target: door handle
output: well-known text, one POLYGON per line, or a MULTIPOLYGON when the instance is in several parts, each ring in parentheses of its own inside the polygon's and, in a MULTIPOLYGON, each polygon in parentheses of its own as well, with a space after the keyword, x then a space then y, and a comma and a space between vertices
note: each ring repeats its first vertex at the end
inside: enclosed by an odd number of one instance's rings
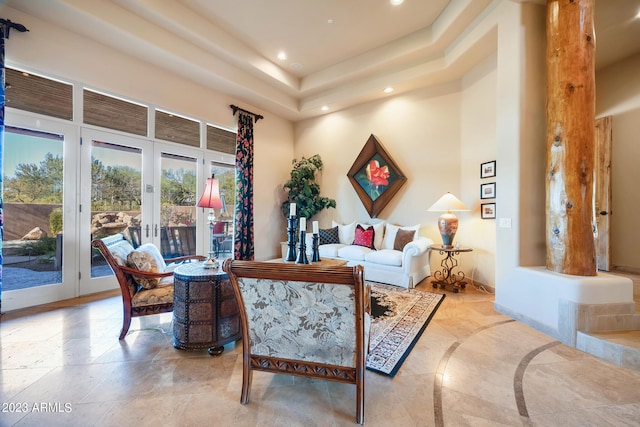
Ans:
POLYGON ((158 235, 158 224, 155 224, 154 231, 154 237, 157 237, 158 235))
POLYGON ((146 237, 149 238, 149 234, 150 228, 149 230, 149 225, 147 224, 145 228, 146 233, 146 237))
POLYGON ((608 212, 603 210, 598 213, 603 216, 604 216, 608 214, 608 212))

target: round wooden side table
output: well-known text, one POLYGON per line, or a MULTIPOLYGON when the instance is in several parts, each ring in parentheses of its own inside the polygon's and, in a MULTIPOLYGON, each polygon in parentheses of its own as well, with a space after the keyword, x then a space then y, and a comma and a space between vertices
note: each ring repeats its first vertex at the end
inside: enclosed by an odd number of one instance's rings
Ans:
POLYGON ((180 349, 201 349, 208 348, 209 354, 218 355, 224 351, 224 345, 242 337, 240 325, 239 310, 230 280, 227 274, 217 268, 209 269, 203 267, 203 263, 187 263, 177 267, 174 271, 174 296, 173 323, 174 347, 180 349))
POLYGON ((438 251, 442 255, 447 255, 441 262, 442 270, 435 271, 433 275, 434 279, 432 283, 434 289, 440 286, 441 290, 451 285, 453 293, 458 293, 460 288, 465 289, 467 283, 465 280, 465 274, 462 270, 452 271, 458 267, 458 260, 454 257, 460 253, 473 251, 473 249, 468 247, 447 247, 440 245, 432 245, 430 249, 438 251))

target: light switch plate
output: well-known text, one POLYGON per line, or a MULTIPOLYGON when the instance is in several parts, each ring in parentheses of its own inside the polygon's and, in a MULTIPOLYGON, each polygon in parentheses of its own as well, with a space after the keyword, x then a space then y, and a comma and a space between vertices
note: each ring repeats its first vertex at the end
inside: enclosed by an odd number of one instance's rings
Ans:
POLYGON ((511 228, 511 218, 499 218, 499 227, 502 228, 511 228))

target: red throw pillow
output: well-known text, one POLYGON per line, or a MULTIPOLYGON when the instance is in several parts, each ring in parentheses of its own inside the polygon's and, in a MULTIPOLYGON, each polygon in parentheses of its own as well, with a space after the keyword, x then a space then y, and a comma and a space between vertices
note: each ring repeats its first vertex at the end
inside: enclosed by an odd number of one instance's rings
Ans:
POLYGON ((371 249, 375 249, 374 245, 375 233, 373 226, 365 229, 359 224, 357 224, 355 232, 355 236, 354 240, 352 244, 366 247, 371 249))

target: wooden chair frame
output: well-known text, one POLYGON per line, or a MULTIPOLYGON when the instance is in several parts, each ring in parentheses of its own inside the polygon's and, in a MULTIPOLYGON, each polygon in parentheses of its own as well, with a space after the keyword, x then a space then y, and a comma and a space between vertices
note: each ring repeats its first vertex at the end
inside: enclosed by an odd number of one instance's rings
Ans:
POLYGON ((243 336, 243 379, 241 397, 241 404, 248 404, 253 370, 264 371, 279 374, 293 375, 352 384, 356 384, 356 423, 364 424, 364 393, 365 385, 364 376, 366 367, 365 342, 365 313, 370 305, 365 303, 368 294, 364 283, 362 266, 324 266, 309 264, 290 264, 274 262, 258 262, 227 259, 223 265, 223 270, 228 274, 234 289, 240 310, 241 325, 243 336), (348 285, 354 287, 356 322, 356 367, 331 365, 327 364, 252 354, 251 349, 249 326, 244 302, 238 282, 238 277, 324 283, 348 285))
MULTIPOLYGON (((98 249, 113 271, 120 287, 123 303, 123 325, 119 336, 119 340, 123 340, 129 329, 132 317, 137 317, 168 312, 172 312, 173 308, 173 302, 160 304, 137 306, 132 306, 132 301, 133 295, 130 289, 129 283, 133 280, 132 276, 144 278, 160 278, 173 276, 173 272, 154 273, 142 271, 125 266, 119 265, 104 242, 100 239, 94 239, 91 246, 98 249)), ((196 255, 183 257, 164 259, 168 263, 192 260, 202 260, 207 259, 203 256, 196 255)))

